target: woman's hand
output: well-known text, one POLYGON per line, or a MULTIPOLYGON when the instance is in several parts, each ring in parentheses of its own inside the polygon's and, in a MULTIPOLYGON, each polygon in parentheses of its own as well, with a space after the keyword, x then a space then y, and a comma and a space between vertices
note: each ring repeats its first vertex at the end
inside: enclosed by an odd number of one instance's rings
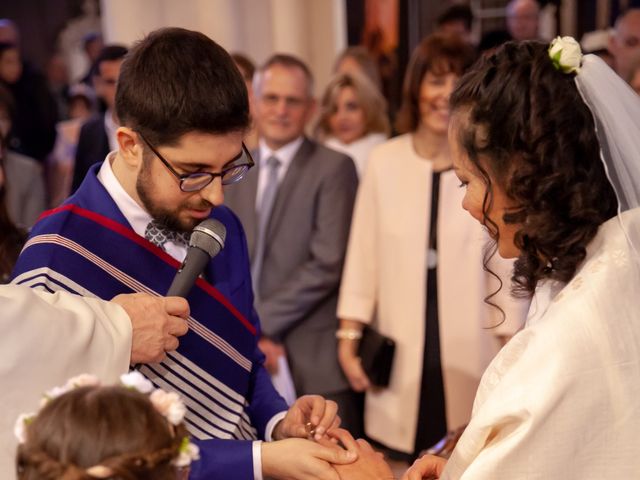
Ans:
POLYGON ((338 356, 339 362, 344 373, 350 384, 352 389, 357 392, 362 392, 366 390, 371 386, 370 381, 363 368, 359 357, 352 351, 352 347, 348 345, 344 347, 341 346, 345 342, 352 342, 352 340, 341 340, 339 345, 338 356))
MULTIPOLYGON (((328 432, 328 436, 334 441, 339 441, 348 451, 357 453, 357 460, 352 463, 345 463, 333 466, 339 475, 341 480, 394 480, 393 473, 384 460, 383 455, 372 448, 366 441, 361 439, 355 440, 348 431, 341 429, 335 429, 328 432)), ((332 445, 331 440, 324 439, 319 442, 328 447, 332 445)))
POLYGON ((416 460, 403 476, 401 480, 412 480, 435 479, 439 479, 448 461, 444 458, 432 455, 425 455, 416 460))
MULTIPOLYGON (((368 389, 371 385, 369 378, 362 367, 360 359, 357 354, 358 347, 361 334, 355 338, 343 338, 337 334, 339 339, 338 344, 338 359, 342 369, 350 384, 352 389, 357 392, 362 392, 368 389)), ((345 319, 340 319, 340 331, 345 331, 357 333, 362 332, 364 327, 363 323, 355 320, 345 319)))

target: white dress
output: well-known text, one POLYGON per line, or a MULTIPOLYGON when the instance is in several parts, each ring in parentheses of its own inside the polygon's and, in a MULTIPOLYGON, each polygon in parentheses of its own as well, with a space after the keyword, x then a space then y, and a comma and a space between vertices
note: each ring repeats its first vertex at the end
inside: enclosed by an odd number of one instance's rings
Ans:
POLYGON ((43 393, 53 387, 63 385, 70 377, 83 373, 92 373, 107 383, 114 383, 120 375, 128 370, 131 351, 131 323, 128 316, 119 305, 95 299, 81 297, 64 292, 51 294, 16 285, 2 285, 0 289, 0 329, 2 333, 0 372, 0 403, 2 410, 0 417, 0 479, 9 480, 15 479, 15 459, 17 443, 13 433, 14 424, 20 413, 37 412, 43 393))
POLYGON ((355 164, 359 178, 362 178, 370 154, 373 148, 387 141, 387 136, 382 133, 371 133, 349 144, 344 143, 334 137, 330 137, 324 142, 325 146, 350 156, 355 164))
MULTIPOLYGON (((380 332, 396 340, 396 351, 389 389, 366 392, 365 429, 369 436, 396 450, 412 453, 414 449, 424 351, 427 260, 432 173, 431 163, 415 154, 410 134, 389 140, 373 150, 358 192, 341 286, 338 308, 339 318, 377 324, 380 332)), ((482 269, 482 251, 487 239, 480 225, 460 207, 464 193, 451 169, 441 173, 438 221, 438 296, 441 356, 448 428, 455 428, 469 421, 474 396, 483 371, 500 348, 497 336, 513 334, 523 324, 526 307, 507 300, 506 289, 497 301, 507 313, 507 321, 496 329, 482 328, 496 325, 502 318, 497 310, 484 304, 483 299, 496 286, 482 269)))
MULTIPOLYGON (((525 328, 504 347, 483 375, 474 405, 473 418, 459 442, 441 479, 503 479, 624 480, 640 478, 640 271, 637 255, 631 249, 621 228, 619 217, 605 222, 587 249, 587 257, 567 286, 549 281, 541 284, 535 294, 525 328)), ((640 208, 622 214, 630 237, 638 245, 640 241, 640 208)))

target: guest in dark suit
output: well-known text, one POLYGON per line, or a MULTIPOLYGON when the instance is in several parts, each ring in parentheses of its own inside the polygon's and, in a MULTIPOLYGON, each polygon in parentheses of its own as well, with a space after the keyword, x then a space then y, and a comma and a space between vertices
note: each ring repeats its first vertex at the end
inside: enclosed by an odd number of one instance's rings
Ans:
POLYGON ((104 104, 107 110, 90 118, 83 126, 80 133, 76 154, 72 185, 72 194, 78 188, 91 166, 98 162, 102 162, 110 151, 117 149, 115 133, 119 123, 115 113, 115 101, 116 85, 122 61, 127 52, 127 48, 117 45, 110 45, 103 48, 92 69, 93 73, 93 84, 97 95, 104 104))
POLYGON ((336 401, 345 427, 360 434, 361 428, 360 398, 350 389, 337 361, 335 332, 338 324, 336 313, 337 298, 353 206, 358 180, 353 161, 347 156, 328 149, 304 137, 304 129, 316 109, 312 94, 312 76, 307 66, 297 58, 286 55, 274 55, 258 72, 254 80, 255 118, 260 137, 259 147, 256 153, 257 168, 249 172, 245 181, 225 190, 226 203, 237 213, 245 227, 251 259, 253 283, 256 300, 255 306, 261 318, 264 337, 260 343, 269 360, 272 372, 278 367, 275 358, 279 344, 284 346, 297 394, 317 393, 336 401))

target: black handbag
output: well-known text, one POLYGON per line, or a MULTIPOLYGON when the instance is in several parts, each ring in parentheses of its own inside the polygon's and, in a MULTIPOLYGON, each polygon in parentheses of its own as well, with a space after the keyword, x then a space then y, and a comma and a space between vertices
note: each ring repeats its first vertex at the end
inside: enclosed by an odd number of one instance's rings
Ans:
POLYGON ((381 334, 371 327, 365 325, 358 347, 358 354, 361 359, 361 363, 364 370, 373 385, 379 387, 387 387, 389 384, 395 350, 395 341, 381 334))

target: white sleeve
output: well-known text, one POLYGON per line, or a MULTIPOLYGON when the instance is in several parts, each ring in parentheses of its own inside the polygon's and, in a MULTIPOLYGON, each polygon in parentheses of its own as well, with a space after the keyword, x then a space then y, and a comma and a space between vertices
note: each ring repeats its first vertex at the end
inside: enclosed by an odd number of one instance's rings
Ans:
POLYGON ((92 373, 106 382, 115 382, 120 375, 128 370, 131 351, 131 341, 132 329, 129 317, 120 306, 100 300, 81 297, 63 292, 51 294, 16 285, 0 285, 0 350, 3 354, 0 369, 0 403, 3 407, 3 414, 0 418, 0 472, 13 472, 15 468, 15 441, 12 433, 15 420, 19 414, 36 410, 43 392, 55 386, 63 384, 69 377, 83 373, 92 373))

